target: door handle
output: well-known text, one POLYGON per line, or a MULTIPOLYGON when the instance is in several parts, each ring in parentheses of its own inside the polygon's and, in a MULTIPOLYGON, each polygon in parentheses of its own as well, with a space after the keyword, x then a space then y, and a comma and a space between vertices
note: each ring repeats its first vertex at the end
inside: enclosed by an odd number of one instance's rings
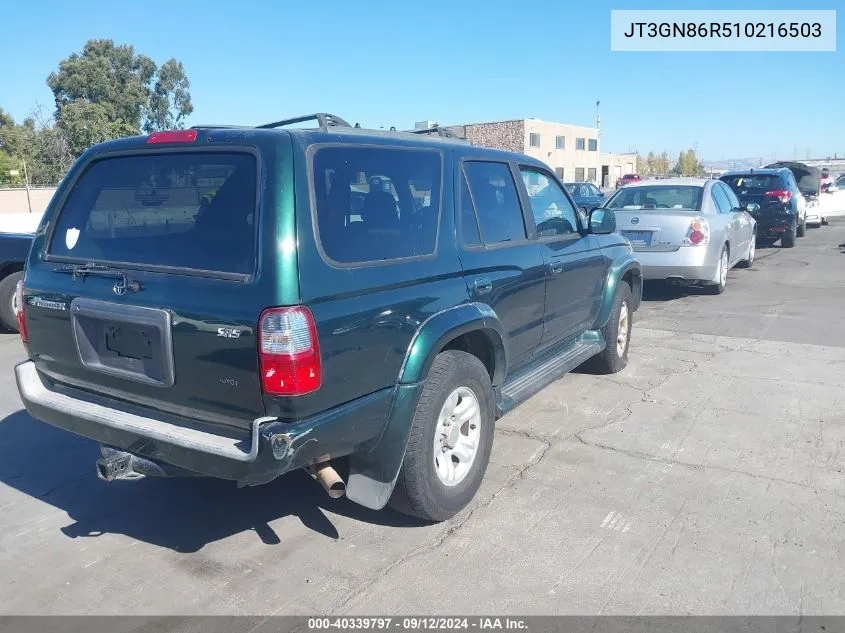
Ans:
POLYGON ((561 262, 551 262, 550 267, 552 273, 554 274, 558 274, 562 272, 563 270, 563 263, 561 262))
POLYGON ((473 285, 475 292, 479 295, 483 295, 491 292, 493 287, 492 281, 485 278, 474 280, 473 285))

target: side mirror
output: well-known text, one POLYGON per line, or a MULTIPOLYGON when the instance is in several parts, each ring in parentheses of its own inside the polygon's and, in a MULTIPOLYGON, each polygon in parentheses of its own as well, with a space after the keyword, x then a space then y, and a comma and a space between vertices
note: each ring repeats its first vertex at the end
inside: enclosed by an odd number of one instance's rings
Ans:
POLYGON ((594 209, 590 212, 588 224, 588 232, 598 235, 603 234, 610 234, 616 231, 616 224, 615 215, 613 211, 609 209, 599 207, 594 209))
POLYGON ((746 205, 744 205, 743 210, 747 211, 749 213, 753 213, 751 214, 758 212, 761 208, 759 204, 755 203, 749 203, 746 205))

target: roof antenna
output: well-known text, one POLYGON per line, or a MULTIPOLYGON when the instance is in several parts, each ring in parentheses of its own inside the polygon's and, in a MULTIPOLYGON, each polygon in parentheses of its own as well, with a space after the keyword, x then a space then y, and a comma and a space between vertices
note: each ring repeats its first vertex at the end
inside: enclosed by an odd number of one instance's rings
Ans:
POLYGON ((396 131, 396 127, 395 126, 391 126, 390 129, 390 131, 396 131))
POLYGON ((354 126, 355 128, 359 128, 359 129, 361 128, 360 123, 356 122, 354 126))

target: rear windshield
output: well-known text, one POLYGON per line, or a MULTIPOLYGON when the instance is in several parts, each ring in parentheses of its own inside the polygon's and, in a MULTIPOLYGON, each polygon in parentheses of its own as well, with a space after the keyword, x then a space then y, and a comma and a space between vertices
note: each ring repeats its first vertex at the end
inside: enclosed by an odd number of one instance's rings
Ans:
POLYGON ((619 190, 605 206, 612 209, 680 209, 699 210, 702 196, 702 187, 696 186, 677 186, 655 185, 653 186, 636 186, 619 190))
POLYGON ((92 164, 74 186, 59 215, 49 249, 51 255, 90 261, 171 267, 229 273, 252 274, 255 267, 256 158, 251 154, 230 152, 220 153, 183 153, 148 154, 102 159, 92 164))
POLYGON ((752 175, 726 176, 721 179, 725 182, 738 194, 745 191, 754 190, 767 191, 780 189, 784 186, 779 176, 773 175, 760 175, 756 174, 752 175))
POLYGON ((441 182, 441 156, 437 151, 351 146, 320 148, 314 155, 313 163, 316 211, 319 239, 325 254, 333 261, 346 264, 373 262, 431 255, 436 249, 440 212, 441 182))

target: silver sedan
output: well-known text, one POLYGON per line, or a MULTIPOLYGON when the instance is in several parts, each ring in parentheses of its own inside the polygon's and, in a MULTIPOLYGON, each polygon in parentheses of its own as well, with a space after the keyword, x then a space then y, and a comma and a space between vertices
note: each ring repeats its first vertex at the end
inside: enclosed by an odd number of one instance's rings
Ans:
POLYGON ((684 285, 703 285, 715 294, 721 294, 726 287, 728 271, 736 265, 750 267, 755 257, 756 222, 749 212, 757 209, 742 206, 731 189, 719 180, 683 178, 659 180, 645 180, 631 183, 619 190, 601 206, 614 210, 618 231, 630 241, 642 266, 643 278, 649 280, 665 280, 684 285))

